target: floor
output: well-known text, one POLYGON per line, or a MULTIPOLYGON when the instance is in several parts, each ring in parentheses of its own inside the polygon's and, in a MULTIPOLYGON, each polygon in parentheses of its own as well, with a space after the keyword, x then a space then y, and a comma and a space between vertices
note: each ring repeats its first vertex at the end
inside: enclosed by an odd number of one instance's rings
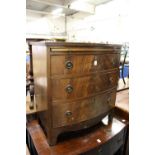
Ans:
POLYGON ((123 83, 123 79, 121 79, 119 80, 117 90, 128 89, 129 87, 129 78, 125 78, 125 80, 126 84, 123 83))
POLYGON ((29 149, 28 148, 26 144, 26 155, 30 155, 29 149))
POLYGON ((121 91, 117 92, 116 101, 115 105, 116 103, 116 107, 118 107, 127 112, 129 112, 129 89, 128 89, 121 91))
POLYGON ((26 114, 31 114, 37 112, 36 109, 35 102, 34 105, 34 109, 30 109, 29 107, 30 103, 30 98, 29 93, 26 97, 26 114))

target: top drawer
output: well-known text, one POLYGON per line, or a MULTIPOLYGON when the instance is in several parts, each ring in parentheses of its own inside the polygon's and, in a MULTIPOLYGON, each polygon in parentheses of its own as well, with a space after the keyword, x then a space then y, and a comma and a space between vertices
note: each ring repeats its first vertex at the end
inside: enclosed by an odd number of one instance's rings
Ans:
POLYGON ((119 67, 119 63, 120 55, 116 53, 110 54, 79 54, 77 55, 73 54, 55 55, 51 55, 50 60, 50 62, 51 76, 62 75, 71 74, 69 75, 76 74, 87 74, 92 73, 98 71, 102 71, 107 70, 114 69, 119 67))

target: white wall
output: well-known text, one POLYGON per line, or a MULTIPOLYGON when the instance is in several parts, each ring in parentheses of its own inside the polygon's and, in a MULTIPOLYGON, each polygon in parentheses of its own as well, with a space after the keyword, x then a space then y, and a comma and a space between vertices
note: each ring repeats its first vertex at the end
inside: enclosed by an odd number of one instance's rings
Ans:
POLYGON ((79 14, 76 14, 67 18, 67 33, 68 41, 74 41, 95 42, 105 42, 116 43, 127 42, 128 40, 128 1, 126 0, 113 0, 111 2, 97 6, 95 10, 95 14, 90 16, 85 17, 81 17, 83 16, 79 14))
POLYGON ((26 34, 31 34, 48 35, 63 35, 65 32, 65 17, 61 17, 55 18, 51 16, 46 16, 42 17, 42 16, 27 15, 26 30, 26 34))

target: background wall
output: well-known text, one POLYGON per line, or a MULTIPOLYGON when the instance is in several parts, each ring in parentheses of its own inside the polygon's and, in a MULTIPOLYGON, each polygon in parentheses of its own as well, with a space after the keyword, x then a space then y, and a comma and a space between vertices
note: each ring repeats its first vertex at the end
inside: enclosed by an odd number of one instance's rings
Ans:
POLYGON ((26 34, 33 34, 50 35, 62 35, 66 34, 65 31, 65 17, 56 17, 48 16, 30 15, 30 13, 27 17, 26 28, 26 34))
POLYGON ((26 33, 29 34, 34 34, 52 36, 67 36, 67 41, 93 42, 113 43, 117 43, 128 42, 129 38, 128 37, 128 24, 129 26, 128 12, 129 4, 128 0, 113 0, 108 3, 97 6, 95 10, 95 14, 94 15, 90 15, 80 12, 70 16, 67 16, 66 20, 65 21, 65 17, 55 17, 51 15, 41 16, 38 14, 35 15, 31 13, 27 14, 26 33))
POLYGON ((105 4, 96 7, 95 14, 90 16, 84 17, 81 13, 77 14, 67 17, 67 35, 68 41, 76 41, 97 42, 114 42, 118 43, 123 42, 127 42, 128 40, 128 5, 129 5, 127 0, 115 0, 105 4))

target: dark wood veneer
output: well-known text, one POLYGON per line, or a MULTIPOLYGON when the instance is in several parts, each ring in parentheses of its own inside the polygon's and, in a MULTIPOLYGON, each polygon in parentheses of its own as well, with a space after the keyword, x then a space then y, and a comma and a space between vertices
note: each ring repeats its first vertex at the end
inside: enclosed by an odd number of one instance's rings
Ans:
POLYGON ((46 133, 47 138, 50 145, 54 145, 56 143, 57 137, 60 133, 67 131, 71 131, 86 128, 93 125, 97 123, 106 115, 113 109, 115 103, 117 83, 119 75, 119 61, 121 45, 100 44, 78 43, 55 43, 45 41, 47 42, 42 42, 32 43, 33 63, 33 67, 35 87, 35 93, 37 106, 40 122, 46 133))
POLYGON ((69 100, 73 99, 82 98, 96 94, 115 87, 117 86, 118 76, 117 72, 112 72, 114 73, 101 74, 97 74, 93 76, 86 76, 78 78, 74 78, 58 79, 52 79, 51 84, 52 90, 54 90, 52 93, 52 97, 53 101, 58 100, 69 100), (68 87, 72 87, 72 91, 69 93, 67 90, 68 87), (57 93, 58 92, 60 93, 57 93))
MULTIPOLYGON (((125 123, 120 121, 117 119, 117 115, 115 115, 113 119, 112 123, 111 123, 107 125, 103 123, 105 122, 101 122, 94 126, 86 129, 84 130, 80 130, 77 132, 71 132, 67 134, 66 133, 59 136, 57 144, 53 146, 49 146, 45 135, 41 128, 39 123, 36 120, 31 122, 27 124, 28 137, 31 142, 32 142, 31 145, 27 145, 32 148, 34 149, 30 151, 35 151, 39 155, 98 155, 103 154, 108 155, 112 155, 121 148, 121 151, 116 154, 123 154, 125 142, 126 132, 128 123, 127 119, 125 123), (101 142, 97 142, 97 139, 101 140, 99 141, 101 142)), ((122 116, 119 120, 125 119, 122 114, 122 116)), ((76 127, 75 130, 77 130, 76 127)))

